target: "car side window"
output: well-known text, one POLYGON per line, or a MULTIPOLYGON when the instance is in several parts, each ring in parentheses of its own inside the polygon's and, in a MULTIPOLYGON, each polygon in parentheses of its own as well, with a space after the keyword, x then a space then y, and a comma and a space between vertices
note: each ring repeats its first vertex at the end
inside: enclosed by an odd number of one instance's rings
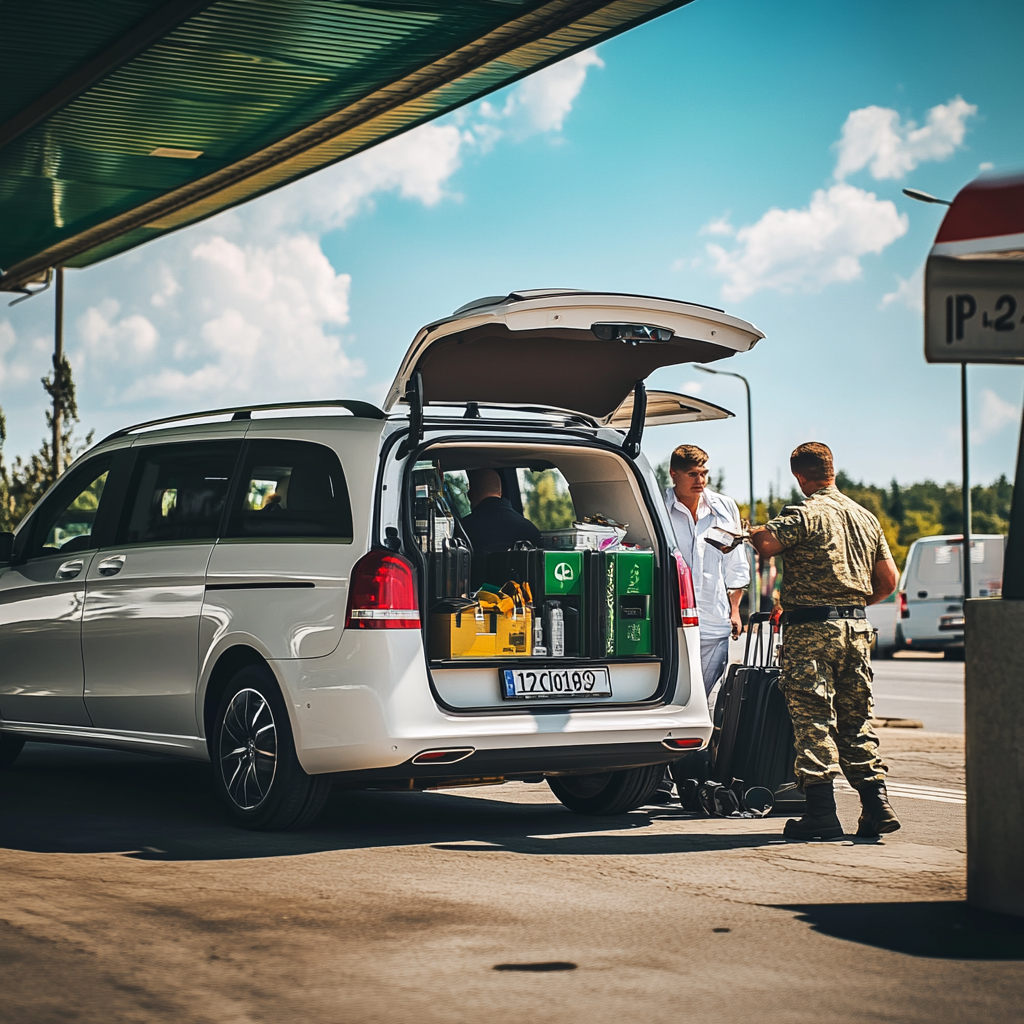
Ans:
POLYGON ((243 463, 240 484, 228 523, 227 536, 239 538, 323 538, 351 542, 353 538, 351 507, 343 470, 337 455, 331 448, 313 442, 278 440, 256 440, 249 443, 243 463))
POLYGON ((32 547, 27 557, 43 557, 59 553, 66 554, 89 549, 96 546, 92 538, 93 527, 112 461, 112 456, 103 456, 85 464, 63 483, 39 510, 37 523, 33 528, 32 547))
POLYGON ((116 544, 139 544, 216 538, 240 447, 239 441, 209 441, 139 447, 125 503, 125 510, 117 532, 116 544))

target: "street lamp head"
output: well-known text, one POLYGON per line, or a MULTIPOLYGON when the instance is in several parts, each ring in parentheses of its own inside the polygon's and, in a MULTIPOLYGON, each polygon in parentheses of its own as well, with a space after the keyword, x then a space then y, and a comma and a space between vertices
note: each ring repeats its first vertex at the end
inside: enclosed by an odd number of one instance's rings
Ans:
POLYGON ((951 201, 941 199, 921 190, 910 188, 903 188, 902 193, 912 199, 926 203, 946 205, 951 205, 951 201))
POLYGON ((695 364, 695 369, 712 374, 718 374, 720 371, 704 365, 699 364, 695 364))

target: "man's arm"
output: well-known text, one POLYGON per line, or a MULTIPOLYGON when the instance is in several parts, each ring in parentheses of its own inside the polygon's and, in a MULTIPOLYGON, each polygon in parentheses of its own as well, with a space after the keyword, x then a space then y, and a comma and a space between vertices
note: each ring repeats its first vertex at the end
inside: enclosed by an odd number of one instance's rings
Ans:
POLYGON ((739 609, 740 602, 745 591, 741 589, 728 590, 728 595, 730 603, 730 613, 731 633, 732 639, 736 639, 743 633, 743 627, 739 609))
POLYGON ((783 552, 784 547, 773 531, 764 526, 755 526, 750 529, 750 541, 760 557, 767 558, 783 552))
POLYGON ((878 603, 894 592, 898 581, 898 571, 893 559, 889 557, 875 562, 871 577, 872 592, 866 603, 870 605, 878 603))

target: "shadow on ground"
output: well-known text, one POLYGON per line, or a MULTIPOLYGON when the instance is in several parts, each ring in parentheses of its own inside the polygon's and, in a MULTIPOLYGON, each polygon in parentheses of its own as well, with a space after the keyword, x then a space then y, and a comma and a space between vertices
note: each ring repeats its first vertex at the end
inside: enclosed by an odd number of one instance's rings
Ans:
POLYGON ((15 765, 0 774, 0 846, 42 853, 125 853, 139 858, 170 861, 274 857, 380 846, 429 845, 481 857, 495 851, 550 855, 645 855, 757 847, 780 841, 774 824, 755 834, 627 834, 649 825, 654 817, 689 817, 681 812, 639 811, 610 818, 575 815, 556 803, 520 803, 439 793, 335 792, 314 827, 299 832, 277 833, 246 832, 231 825, 213 795, 209 765, 114 751, 29 743, 15 765), (626 830, 626 835, 600 834, 626 830))
POLYGON ((794 913, 816 931, 830 936, 918 957, 964 960, 992 960, 1015 961, 1024 960, 1024 920, 970 909, 964 901, 794 905, 777 907, 794 913))

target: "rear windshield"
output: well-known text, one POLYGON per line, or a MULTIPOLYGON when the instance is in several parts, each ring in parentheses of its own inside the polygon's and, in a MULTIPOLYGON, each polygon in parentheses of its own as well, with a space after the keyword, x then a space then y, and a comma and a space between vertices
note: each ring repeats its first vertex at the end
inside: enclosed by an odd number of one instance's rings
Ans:
MULTIPOLYGON (((961 563, 963 546, 959 543, 946 543, 932 542, 919 545, 915 557, 914 571, 919 584, 933 584, 962 583, 961 563)), ((973 578, 973 588, 996 589, 1001 585, 1003 550, 1002 537, 971 541, 971 559, 973 578)))

